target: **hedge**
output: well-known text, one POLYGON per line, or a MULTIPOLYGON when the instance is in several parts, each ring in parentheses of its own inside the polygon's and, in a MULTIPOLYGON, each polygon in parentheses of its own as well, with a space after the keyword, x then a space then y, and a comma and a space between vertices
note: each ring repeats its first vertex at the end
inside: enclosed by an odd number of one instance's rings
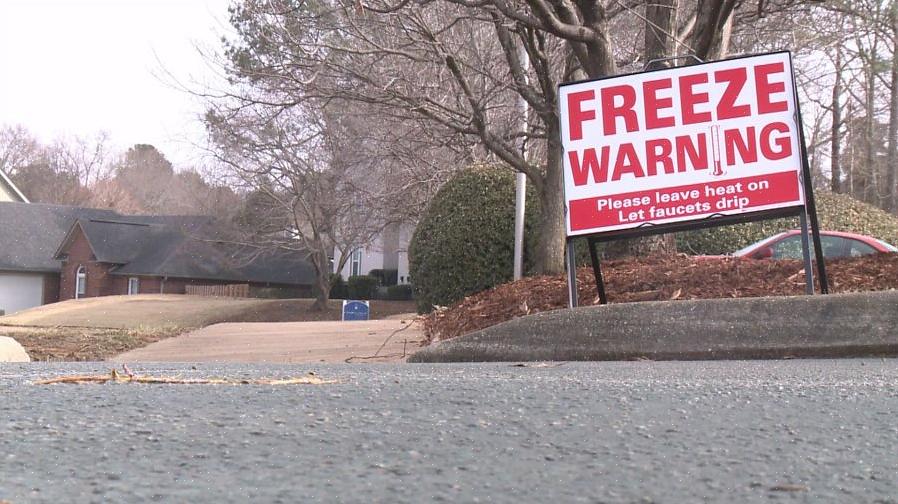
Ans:
POLYGON ((413 289, 411 285, 407 284, 401 284, 399 285, 392 285, 387 287, 384 298, 385 300, 400 301, 408 301, 413 299, 413 289))
MULTIPOLYGON (((878 208, 845 195, 822 192, 815 194, 821 230, 853 232, 872 236, 893 244, 898 243, 898 218, 878 208)), ((783 231, 799 228, 798 218, 789 218, 755 222, 680 233, 677 237, 678 251, 693 254, 728 254, 757 241, 783 231)))
POLYGON ((398 269, 373 269, 369 271, 368 275, 377 278, 381 286, 394 286, 398 284, 398 269))
POLYGON ((374 299, 376 294, 379 283, 378 279, 374 277, 365 275, 358 275, 354 276, 350 276, 348 280, 348 293, 349 299, 366 300, 374 299))

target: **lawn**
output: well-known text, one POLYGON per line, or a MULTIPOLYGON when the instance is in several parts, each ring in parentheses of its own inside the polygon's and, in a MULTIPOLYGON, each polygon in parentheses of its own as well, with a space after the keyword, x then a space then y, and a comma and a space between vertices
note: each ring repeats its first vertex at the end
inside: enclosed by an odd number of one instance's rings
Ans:
MULTIPOLYGON (((24 346, 34 360, 101 360, 159 340, 213 324, 225 322, 282 322, 340 320, 342 300, 332 300, 326 311, 312 311, 312 299, 273 300, 243 299, 174 295, 140 295, 136 296, 113 296, 66 301, 28 310, 0 318, 0 335, 12 336, 24 346)), ((372 318, 377 319, 415 311, 415 302, 371 301, 372 318)))

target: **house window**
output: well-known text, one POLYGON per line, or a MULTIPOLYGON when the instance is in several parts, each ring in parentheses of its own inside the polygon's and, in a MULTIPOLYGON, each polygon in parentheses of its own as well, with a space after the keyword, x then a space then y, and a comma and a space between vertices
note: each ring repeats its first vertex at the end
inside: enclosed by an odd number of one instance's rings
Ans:
POLYGON ((75 298, 78 299, 85 297, 86 291, 87 274, 84 266, 79 266, 76 273, 76 279, 75 298))
POLYGON ((139 279, 136 277, 130 277, 128 280, 128 295, 132 295, 139 294, 139 279))
POLYGON ((361 274, 361 267, 362 249, 360 248, 353 251, 351 258, 351 265, 350 276, 357 276, 361 274))

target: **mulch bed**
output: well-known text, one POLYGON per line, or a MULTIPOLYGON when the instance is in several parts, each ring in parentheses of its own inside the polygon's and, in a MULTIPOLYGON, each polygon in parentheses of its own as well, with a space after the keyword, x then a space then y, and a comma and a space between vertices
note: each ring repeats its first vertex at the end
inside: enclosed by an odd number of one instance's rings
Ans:
MULTIPOLYGON (((673 300, 800 295, 806 290, 803 263, 799 261, 726 258, 697 258, 684 255, 666 257, 634 258, 602 262, 609 303, 673 300)), ((447 308, 435 311, 423 318, 427 342, 452 338, 521 316, 568 307, 566 276, 540 276, 527 278, 472 295, 447 308)), ((898 289, 898 254, 878 254, 870 256, 826 261, 830 292, 852 292, 898 289)), ((599 304, 591 267, 577 269, 579 306, 599 304)))

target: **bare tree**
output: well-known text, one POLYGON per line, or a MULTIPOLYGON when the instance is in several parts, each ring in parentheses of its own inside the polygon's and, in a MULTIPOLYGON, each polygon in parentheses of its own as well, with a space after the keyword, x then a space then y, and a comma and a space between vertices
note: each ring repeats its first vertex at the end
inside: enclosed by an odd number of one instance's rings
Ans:
MULTIPOLYGON (((562 151, 558 136, 557 85, 565 80, 614 75, 620 64, 631 65, 645 55, 630 44, 634 28, 638 33, 648 21, 664 52, 673 46, 705 59, 719 53, 736 1, 690 3, 688 28, 676 32, 644 16, 641 2, 569 2, 486 0, 444 0, 422 4, 407 1, 373 0, 368 2, 308 4, 286 0, 247 0, 233 9, 231 18, 239 39, 228 49, 231 56, 237 55, 245 70, 258 76, 252 85, 266 89, 271 105, 289 107, 304 100, 317 99, 366 104, 401 122, 420 121, 422 138, 453 137, 471 145, 472 157, 500 161, 527 175, 539 196, 542 213, 538 229, 543 238, 536 262, 540 272, 557 273, 563 270, 564 208, 562 198, 562 151), (523 98, 533 113, 526 129, 521 128, 518 103, 523 98), (700 43, 698 52, 687 46, 687 36, 700 43), (528 146, 526 157, 519 147, 524 140, 528 146)), ((673 5, 668 4, 666 14, 674 20, 673 5)))
POLYGON ((379 200, 385 181, 366 160, 355 155, 354 141, 344 134, 348 127, 338 115, 329 115, 325 105, 314 106, 309 102, 286 109, 264 105, 257 94, 244 101, 223 100, 213 103, 206 119, 215 157, 227 168, 235 185, 249 192, 247 210, 240 216, 243 226, 240 241, 260 252, 275 249, 301 255, 309 260, 315 270, 317 293, 315 309, 326 309, 333 271, 330 256, 338 249, 337 269, 342 268, 353 249, 367 243, 382 230, 387 220, 379 200))
POLYGON ((91 198, 89 187, 108 177, 109 171, 107 147, 107 136, 104 132, 89 140, 79 137, 59 137, 48 145, 42 144, 22 127, 7 127, 0 131, 0 167, 9 173, 20 188, 35 202, 74 205, 88 204, 91 198))
POLYGON ((9 175, 15 177, 19 168, 35 162, 40 158, 42 148, 37 140, 22 126, 5 126, 0 129, 0 169, 9 175))

